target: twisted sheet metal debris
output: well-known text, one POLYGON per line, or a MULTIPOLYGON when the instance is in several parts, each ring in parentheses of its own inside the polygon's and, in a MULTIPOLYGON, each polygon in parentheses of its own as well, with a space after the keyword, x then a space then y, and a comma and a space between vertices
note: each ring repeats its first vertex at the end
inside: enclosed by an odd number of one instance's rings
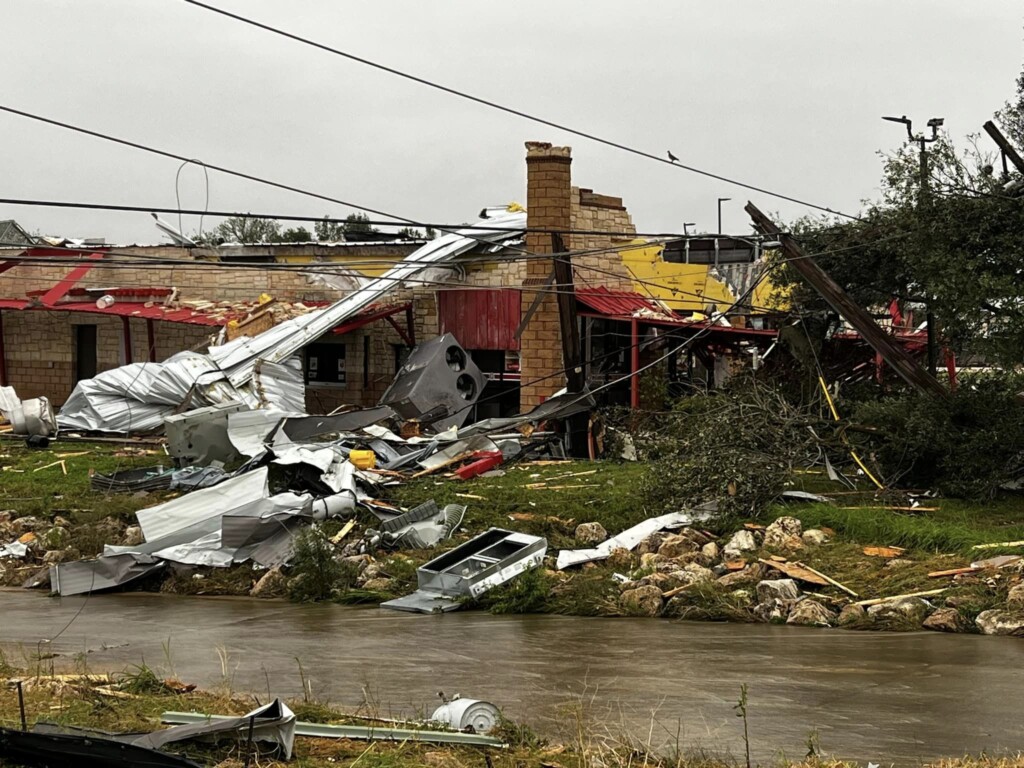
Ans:
POLYGON ((712 502, 698 507, 693 510, 678 512, 647 519, 590 549, 568 550, 560 550, 557 559, 557 568, 561 570, 576 565, 608 558, 615 549, 632 550, 650 535, 665 529, 687 526, 708 519, 717 508, 717 504, 712 502))
POLYGON ((389 270, 327 307, 288 319, 255 336, 243 336, 221 345, 211 346, 207 355, 183 351, 162 363, 134 363, 100 373, 96 377, 79 382, 56 418, 62 429, 128 434, 143 434, 160 430, 164 419, 184 405, 199 407, 239 400, 254 409, 269 406, 296 411, 299 403, 298 378, 283 365, 300 349, 398 288, 428 267, 447 263, 484 242, 498 244, 515 239, 518 233, 508 231, 526 227, 526 213, 490 210, 495 216, 483 219, 476 226, 492 224, 498 229, 467 229, 444 235, 422 246, 389 270))

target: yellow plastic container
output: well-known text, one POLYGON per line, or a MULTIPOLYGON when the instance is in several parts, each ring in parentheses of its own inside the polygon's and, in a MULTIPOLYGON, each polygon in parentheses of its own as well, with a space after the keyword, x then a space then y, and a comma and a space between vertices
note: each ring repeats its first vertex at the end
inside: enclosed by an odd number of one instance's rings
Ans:
POLYGON ((364 470, 375 468, 375 453, 371 450, 352 450, 349 454, 349 461, 358 468, 364 470))

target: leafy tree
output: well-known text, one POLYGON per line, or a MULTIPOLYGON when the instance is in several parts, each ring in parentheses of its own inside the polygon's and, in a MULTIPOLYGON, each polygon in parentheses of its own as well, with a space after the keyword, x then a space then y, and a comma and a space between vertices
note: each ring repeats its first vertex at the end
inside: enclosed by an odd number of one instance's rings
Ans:
POLYGON ((299 243, 312 241, 313 237, 309 230, 302 226, 287 229, 280 233, 276 242, 289 243, 299 243))
POLYGON ((314 226, 314 230, 317 240, 323 242, 336 242, 343 241, 345 229, 343 224, 338 222, 332 221, 331 222, 326 215, 323 220, 315 222, 314 226))
POLYGON ((276 220, 245 217, 231 217, 220 223, 214 231, 214 237, 219 238, 220 242, 257 243, 278 241, 280 237, 280 224, 276 220))
MULTIPOLYGON (((925 307, 934 313, 942 337, 958 354, 979 353, 993 362, 1009 364, 1024 362, 1024 302, 1020 277, 1024 264, 1024 199, 1005 189, 1006 180, 992 173, 996 152, 979 147, 977 136, 969 137, 965 148, 958 148, 946 135, 929 145, 927 185, 922 188, 917 144, 909 144, 883 158, 882 197, 864 210, 859 221, 845 221, 834 218, 806 218, 789 226, 810 254, 818 254, 818 262, 863 306, 885 308, 893 298, 918 303, 919 315, 925 307)), ((823 301, 787 266, 780 282, 791 284, 795 306, 806 312, 827 311, 823 301)), ((1017 118, 1024 127, 1024 77, 1022 73, 1016 99, 1000 113, 1007 130, 1017 118)))
POLYGON ((353 213, 346 217, 343 227, 345 233, 359 233, 364 232, 369 233, 378 232, 379 230, 369 224, 369 218, 366 214, 358 213, 353 213))
POLYGON ((404 239, 424 239, 424 234, 420 231, 411 227, 407 227, 400 229, 397 233, 397 237, 404 239))

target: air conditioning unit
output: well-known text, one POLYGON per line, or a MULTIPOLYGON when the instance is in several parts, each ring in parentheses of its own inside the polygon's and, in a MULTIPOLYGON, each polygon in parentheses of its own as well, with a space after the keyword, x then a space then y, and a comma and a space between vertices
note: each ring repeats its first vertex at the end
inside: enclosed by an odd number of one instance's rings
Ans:
POLYGON ((464 423, 472 406, 476 403, 485 384, 483 374, 451 333, 420 344, 414 349, 381 399, 379 404, 389 406, 401 417, 407 421, 415 420, 432 426, 439 431, 464 423))

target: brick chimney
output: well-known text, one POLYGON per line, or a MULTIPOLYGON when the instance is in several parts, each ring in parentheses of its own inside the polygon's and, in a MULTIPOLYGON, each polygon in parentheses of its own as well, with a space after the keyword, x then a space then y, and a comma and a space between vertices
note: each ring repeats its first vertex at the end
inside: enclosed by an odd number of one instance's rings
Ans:
MULTIPOLYGON (((520 400, 522 411, 534 407, 566 384, 564 370, 557 299, 549 288, 521 336, 520 367, 523 383, 520 400), (535 384, 527 383, 540 378, 545 379, 535 384)), ((526 142, 528 228, 567 230, 571 229, 571 148, 557 147, 545 142, 526 142)), ((536 289, 546 283, 554 264, 550 259, 531 259, 527 262, 522 294, 522 312, 524 317, 536 298, 536 289)), ((554 253, 551 233, 529 231, 526 237, 526 249, 533 254, 554 253)), ((567 250, 572 248, 571 237, 564 233, 561 240, 567 250)))

